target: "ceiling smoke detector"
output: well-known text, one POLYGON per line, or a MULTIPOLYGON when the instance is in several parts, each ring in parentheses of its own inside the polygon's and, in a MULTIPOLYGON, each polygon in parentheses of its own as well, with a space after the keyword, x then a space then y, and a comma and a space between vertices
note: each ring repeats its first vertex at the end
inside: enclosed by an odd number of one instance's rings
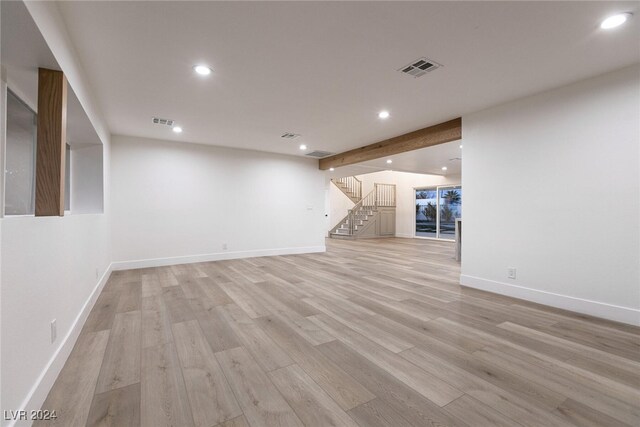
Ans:
POLYGON ((429 59, 423 57, 408 64, 397 70, 403 73, 413 76, 415 78, 423 76, 425 74, 443 66, 443 65, 429 59))
POLYGON ((155 124, 163 125, 167 126, 172 127, 174 123, 174 120, 168 119, 164 119, 156 117, 152 117, 152 122, 155 124))
POLYGON ((316 150, 316 151, 311 152, 306 154, 306 156, 309 156, 317 158, 323 158, 334 154, 334 153, 323 151, 316 150))
POLYGON ((282 135, 281 134, 281 138, 290 139, 295 139, 301 136, 299 135, 301 134, 290 133, 292 132, 287 132, 282 135))

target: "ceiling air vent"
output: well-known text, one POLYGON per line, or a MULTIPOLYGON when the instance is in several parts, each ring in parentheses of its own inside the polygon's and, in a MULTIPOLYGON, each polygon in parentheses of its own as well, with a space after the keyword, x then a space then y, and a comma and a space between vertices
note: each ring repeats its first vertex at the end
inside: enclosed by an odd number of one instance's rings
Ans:
POLYGON ((334 154, 334 153, 323 151, 315 151, 308 153, 305 155, 317 158, 323 158, 334 154))
POLYGON ((442 67, 442 65, 431 60, 426 58, 421 58, 412 62, 397 70, 402 72, 415 78, 420 77, 438 68, 442 67))
POLYGON ((152 120, 153 123, 156 124, 170 126, 170 127, 173 126, 174 122, 174 120, 168 119, 164 119, 156 117, 153 117, 152 120))
POLYGON ((287 132, 282 135, 281 134, 281 138, 290 139, 294 139, 300 137, 300 135, 298 134, 293 133, 289 132, 287 132))

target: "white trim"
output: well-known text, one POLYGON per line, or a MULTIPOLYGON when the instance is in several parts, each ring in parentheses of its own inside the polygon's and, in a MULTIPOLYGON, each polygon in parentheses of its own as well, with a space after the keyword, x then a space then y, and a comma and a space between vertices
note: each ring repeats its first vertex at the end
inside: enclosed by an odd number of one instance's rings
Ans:
POLYGON ((174 265, 203 262, 257 257, 299 254, 326 252, 326 246, 313 246, 311 247, 284 248, 243 251, 225 252, 205 254, 159 258, 127 261, 117 261, 112 263, 112 268, 114 271, 174 265))
MULTIPOLYGON (((54 383, 66 362, 89 315, 97 299, 109 278, 113 267, 109 265, 75 319, 68 332, 51 358, 37 379, 18 410, 28 410, 41 408, 54 383)), ((25 421, 11 420, 6 427, 12 427, 18 425, 30 425, 31 421, 25 421)))
POLYGON ((510 284, 495 281, 467 275, 460 275, 460 285, 525 300, 550 306, 632 325, 640 326, 640 310, 631 308, 613 305, 595 301, 578 298, 510 284))

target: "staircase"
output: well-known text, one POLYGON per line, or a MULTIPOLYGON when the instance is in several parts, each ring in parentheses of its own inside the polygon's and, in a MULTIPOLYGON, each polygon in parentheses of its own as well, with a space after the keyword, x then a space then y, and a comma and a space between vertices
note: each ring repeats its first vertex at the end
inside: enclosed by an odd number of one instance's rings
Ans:
POLYGON ((360 180, 354 176, 350 176, 331 180, 348 198, 352 200, 353 203, 356 203, 361 200, 362 196, 362 184, 360 180))
MULTIPOLYGON (((346 239, 367 238, 389 236, 395 235, 395 208, 396 204, 395 185, 389 184, 380 184, 376 183, 373 190, 364 197, 357 201, 354 201, 355 205, 341 221, 329 232, 329 237, 346 239)), ((356 185, 360 185, 359 190, 361 193, 361 183, 355 177, 347 177, 356 179, 356 181, 348 181, 356 185)), ((336 182, 338 180, 332 180, 338 187, 342 189, 336 182)), ((358 193, 352 191, 353 195, 358 193)))

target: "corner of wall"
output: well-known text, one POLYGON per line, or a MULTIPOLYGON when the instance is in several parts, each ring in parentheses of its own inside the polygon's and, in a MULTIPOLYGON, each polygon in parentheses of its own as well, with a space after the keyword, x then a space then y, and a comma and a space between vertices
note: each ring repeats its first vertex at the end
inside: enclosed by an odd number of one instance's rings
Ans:
MULTIPOLYGON (((35 382, 19 409, 24 411, 28 408, 41 408, 45 401, 48 394, 65 364, 92 309, 97 299, 108 280, 113 270, 111 263, 107 269, 99 280, 77 316, 68 332, 35 382)), ((9 426, 17 425, 16 421, 7 425, 9 426)))

